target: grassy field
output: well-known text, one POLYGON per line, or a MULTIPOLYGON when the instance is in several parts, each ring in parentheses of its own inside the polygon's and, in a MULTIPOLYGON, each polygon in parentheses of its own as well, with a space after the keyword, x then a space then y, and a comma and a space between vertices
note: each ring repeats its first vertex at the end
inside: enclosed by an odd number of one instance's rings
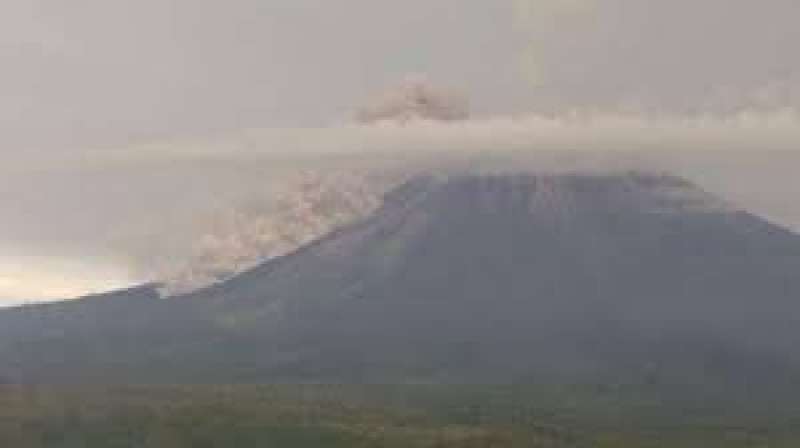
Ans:
POLYGON ((0 447, 96 448, 214 448, 218 447, 333 448, 460 448, 521 447, 676 448, 800 447, 800 413, 793 412, 791 403, 729 401, 692 398, 634 390, 626 391, 570 386, 540 388, 526 387, 405 385, 399 386, 267 385, 263 386, 118 387, 67 388, 20 386, 0 386, 0 447))

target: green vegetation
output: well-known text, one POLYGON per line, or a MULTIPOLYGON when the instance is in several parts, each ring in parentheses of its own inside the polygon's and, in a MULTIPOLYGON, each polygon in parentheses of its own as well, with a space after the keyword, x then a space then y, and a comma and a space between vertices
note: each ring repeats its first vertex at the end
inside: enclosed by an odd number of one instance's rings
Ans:
POLYGON ((265 386, 123 387, 62 388, 25 386, 0 386, 0 446, 19 448, 163 448, 269 447, 284 448, 473 448, 498 447, 696 448, 800 447, 800 410, 794 412, 790 403, 741 403, 682 398, 640 390, 614 390, 590 387, 476 386, 444 386, 422 385, 388 386, 273 385, 265 386))

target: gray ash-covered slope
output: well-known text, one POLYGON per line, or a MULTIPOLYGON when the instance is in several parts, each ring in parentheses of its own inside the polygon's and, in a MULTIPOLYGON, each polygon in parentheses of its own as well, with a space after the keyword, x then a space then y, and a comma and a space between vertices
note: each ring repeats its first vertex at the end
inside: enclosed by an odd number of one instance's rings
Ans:
POLYGON ((791 351, 800 290, 800 238, 747 213, 736 211, 686 182, 671 176, 627 175, 574 175, 460 176, 444 180, 416 179, 387 196, 385 206, 373 217, 205 293, 237 327, 265 333, 264 340, 274 341, 276 352, 289 355, 275 367, 289 375, 322 373, 390 377, 396 372, 450 378, 516 378, 544 371, 561 374, 617 368, 615 362, 662 364, 685 349, 698 359, 708 358, 705 350, 715 351, 722 364, 744 352, 764 354, 791 351))
POLYGON ((15 321, 2 335, 0 357, 13 362, 5 374, 38 381, 96 379, 128 381, 244 381, 282 380, 401 381, 505 381, 550 378, 598 381, 745 382, 786 380, 797 372, 800 305, 800 237, 745 212, 738 211, 681 179, 669 176, 639 174, 509 175, 504 174, 417 178, 386 195, 384 206, 371 217, 224 283, 189 296, 166 301, 139 300, 115 317, 111 306, 84 302, 0 313, 0 326, 15 321), (79 314, 92 314, 91 320, 117 319, 125 325, 77 324, 79 314), (40 316, 47 315, 48 339, 36 334, 40 316), (46 358, 59 352, 58 363, 46 358), (102 305, 110 310, 92 315, 102 305))

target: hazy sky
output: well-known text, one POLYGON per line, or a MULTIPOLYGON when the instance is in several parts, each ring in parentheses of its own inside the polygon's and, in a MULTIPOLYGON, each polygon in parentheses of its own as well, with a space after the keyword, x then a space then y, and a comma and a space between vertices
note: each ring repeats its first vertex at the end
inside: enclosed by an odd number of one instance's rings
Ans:
MULTIPOLYGON (((124 262, 127 239, 147 238, 153 228, 256 190, 265 179, 275 176, 275 160, 260 164, 178 156, 201 147, 214 152, 211 136, 235 134, 240 129, 332 126, 347 120, 354 109, 375 93, 411 74, 469 93, 475 117, 555 113, 558 116, 574 109, 628 112, 635 115, 757 113, 800 106, 800 3, 797 0, 4 0, 0 2, 0 299, 31 299, 122 284, 128 276, 124 262)), ((725 155, 710 182, 735 186, 739 194, 800 226, 800 212, 787 207, 800 191, 783 158, 751 156, 765 147, 751 149, 750 172, 725 155)), ((270 153, 290 157, 302 138, 293 133, 293 145, 281 145, 281 136, 267 139, 270 153)), ((263 144, 239 138, 237 148, 263 144)), ((795 140, 781 141, 781 149, 791 149, 795 140)))
POLYGON ((0 6, 0 138, 4 150, 126 144, 135 141, 248 127, 325 124, 348 115, 352 107, 376 89, 414 72, 469 91, 479 112, 494 113, 527 111, 560 105, 573 106, 647 103, 652 107, 731 107, 749 97, 754 102, 799 101, 800 58, 795 55, 800 35, 800 4, 795 0, 336 0, 4 0, 0 6))
POLYGON ((326 124, 349 115, 353 106, 377 89, 410 73, 421 73, 469 89, 486 109, 522 108, 516 99, 524 84, 516 65, 521 41, 512 28, 513 12, 511 2, 476 0, 333 0, 72 0, 4 0, 0 6, 0 50, 3 63, 0 86, 3 143, 28 147, 59 147, 92 144, 110 144, 247 127, 326 124))

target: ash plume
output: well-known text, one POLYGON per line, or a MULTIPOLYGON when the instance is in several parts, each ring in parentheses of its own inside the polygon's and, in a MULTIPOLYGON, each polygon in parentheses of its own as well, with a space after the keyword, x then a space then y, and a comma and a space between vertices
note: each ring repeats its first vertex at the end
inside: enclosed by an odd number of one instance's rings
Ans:
POLYGON ((435 86, 424 77, 409 77, 396 87, 385 92, 370 101, 356 112, 356 120, 361 123, 373 123, 387 121, 401 122, 403 123, 418 120, 445 121, 455 121, 469 119, 469 103, 466 97, 456 91, 435 86))
POLYGON ((297 176, 277 190, 269 201, 253 200, 220 212, 201 226, 201 235, 195 239, 180 263, 161 267, 159 272, 153 274, 163 286, 163 293, 170 295, 186 293, 226 279, 269 259, 284 255, 313 240, 370 213, 379 205, 381 196, 386 187, 381 182, 367 174, 351 172, 325 173, 308 172, 297 176))

